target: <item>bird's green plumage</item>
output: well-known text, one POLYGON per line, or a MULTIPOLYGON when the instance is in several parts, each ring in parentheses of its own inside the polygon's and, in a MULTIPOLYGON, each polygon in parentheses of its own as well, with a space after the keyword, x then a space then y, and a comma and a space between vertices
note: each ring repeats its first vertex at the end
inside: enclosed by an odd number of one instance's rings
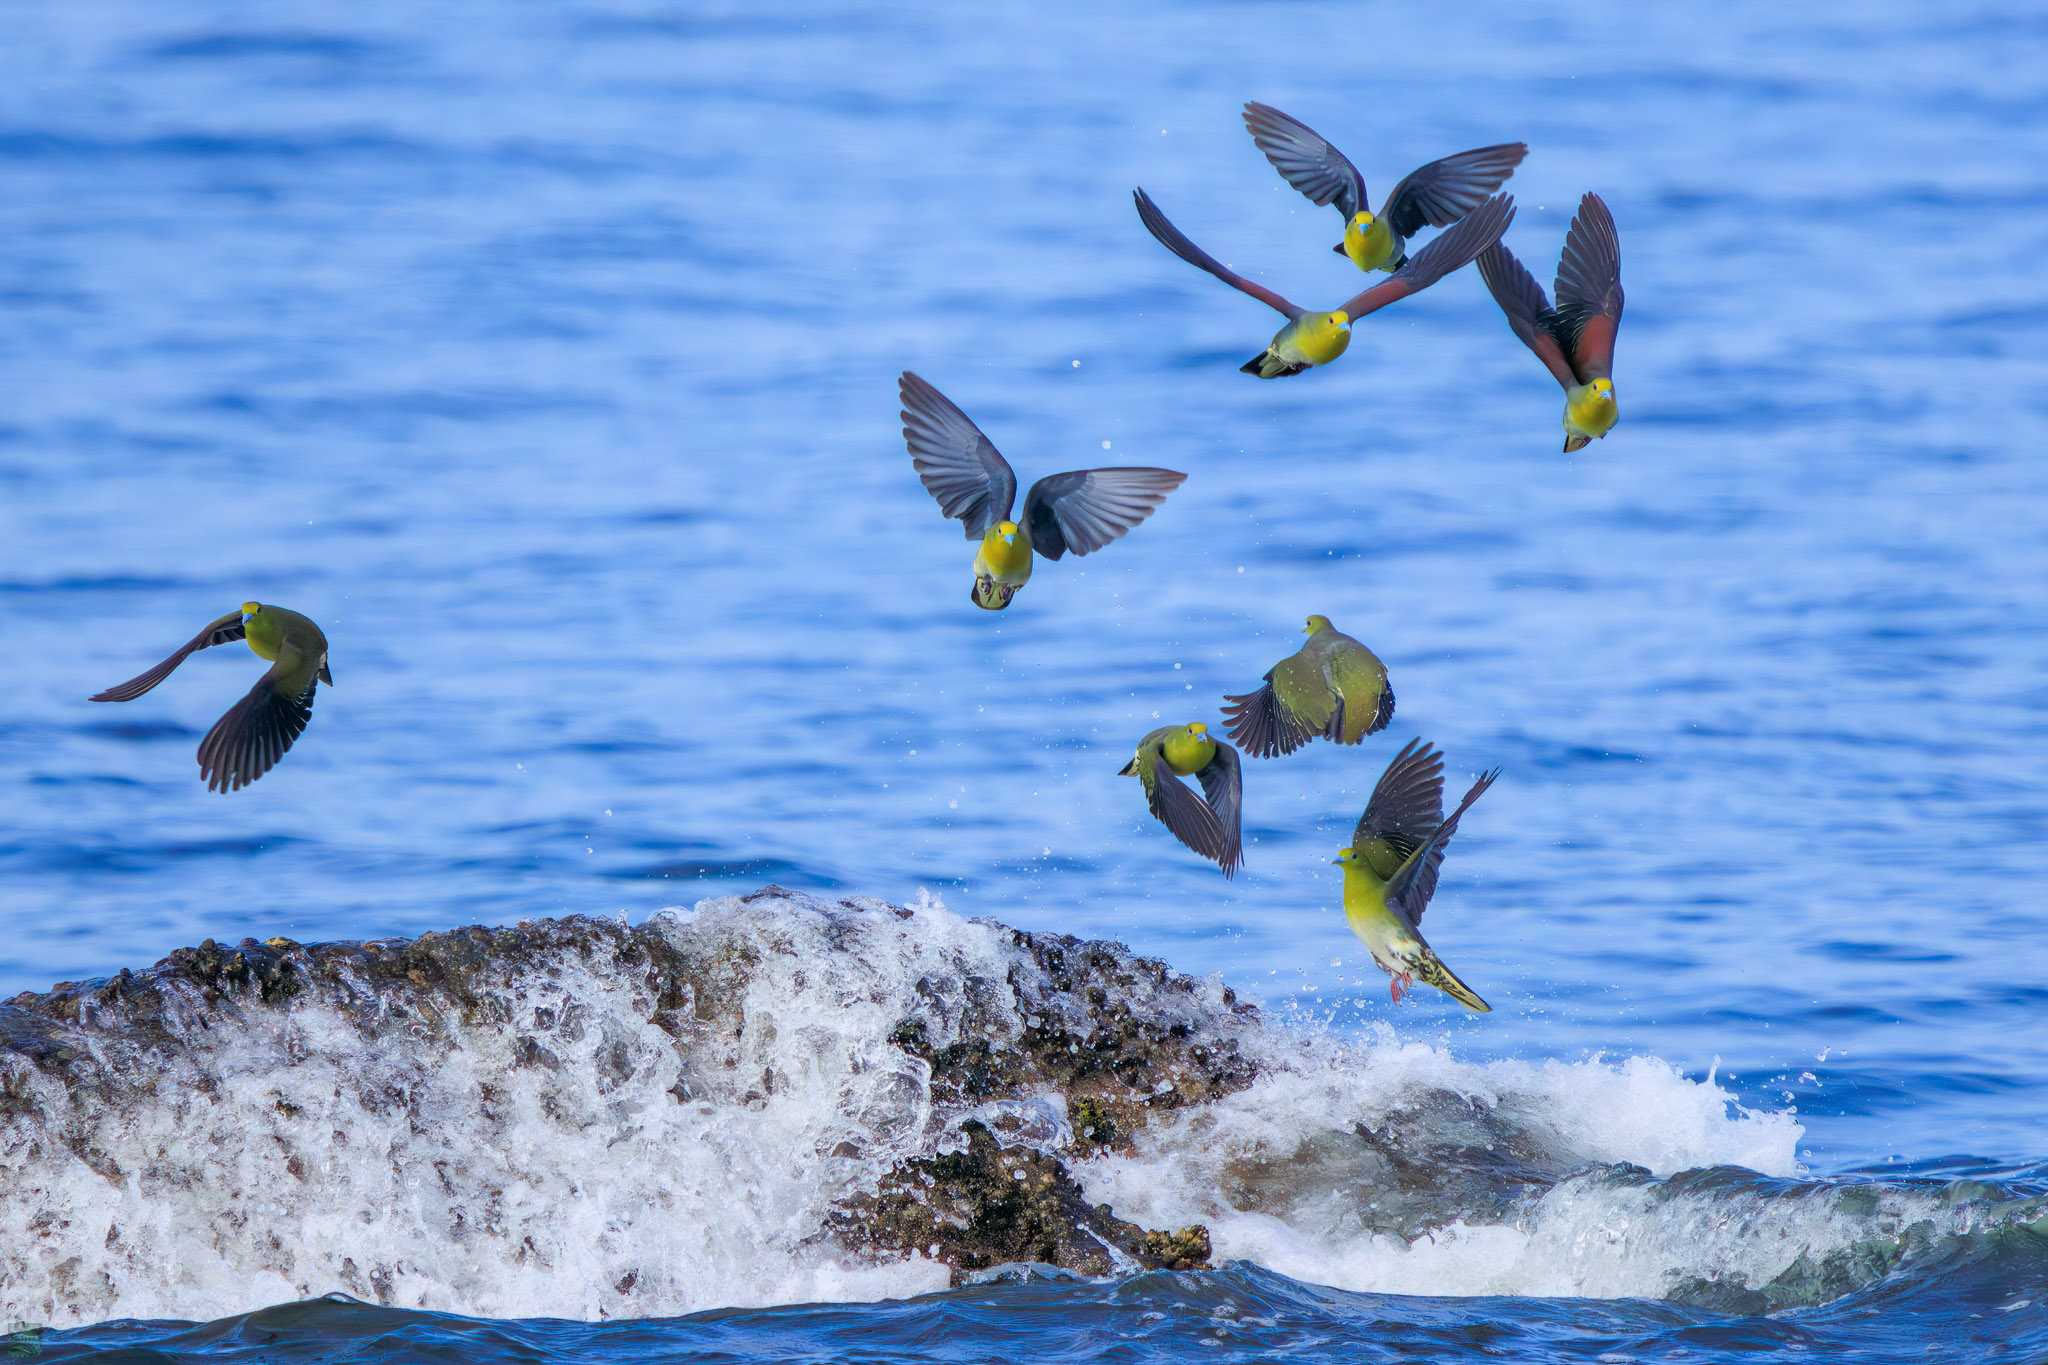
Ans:
POLYGON ((1319 646, 1314 648, 1307 647, 1276 664, 1267 676, 1275 694, 1290 716, 1304 728, 1315 735, 1325 733, 1335 716, 1339 700, 1324 672, 1324 649, 1319 646))

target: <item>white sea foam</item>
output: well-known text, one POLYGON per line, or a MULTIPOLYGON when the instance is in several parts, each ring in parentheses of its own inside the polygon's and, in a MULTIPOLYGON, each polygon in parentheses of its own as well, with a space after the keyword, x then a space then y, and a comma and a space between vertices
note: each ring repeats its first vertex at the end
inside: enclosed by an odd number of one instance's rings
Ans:
POLYGON ((1400 1196, 1360 1186, 1358 1166, 1317 1157, 1335 1135, 1387 1133, 1397 1142, 1414 1137, 1403 1125, 1419 1095, 1449 1096, 1497 1117, 1525 1150, 1532 1145, 1564 1167, 1624 1162, 1660 1175, 1710 1166, 1740 1166, 1763 1175, 1794 1176, 1800 1126, 1788 1115, 1746 1111, 1714 1083, 1688 1080, 1660 1060, 1466 1064, 1427 1044, 1399 1041, 1384 1026, 1364 1044, 1268 1036, 1265 1074, 1249 1089, 1146 1130, 1133 1156, 1104 1156, 1078 1171, 1088 1196, 1145 1225, 1208 1224, 1217 1258, 1250 1260, 1297 1278, 1360 1291, 1438 1295, 1659 1296, 1688 1280, 1716 1280, 1757 1290, 1793 1266, 1872 1239, 1896 1240, 1910 1223, 1931 1219, 1947 1231, 1967 1231, 1978 1215, 1970 1209, 1946 1210, 1933 1195, 1872 1189, 1867 1200, 1843 1202, 1822 1186, 1793 1191, 1742 1178, 1689 1192, 1596 1168, 1553 1182, 1535 1181, 1505 1208, 1457 1217, 1413 1236, 1384 1227, 1386 1208, 1400 1196))

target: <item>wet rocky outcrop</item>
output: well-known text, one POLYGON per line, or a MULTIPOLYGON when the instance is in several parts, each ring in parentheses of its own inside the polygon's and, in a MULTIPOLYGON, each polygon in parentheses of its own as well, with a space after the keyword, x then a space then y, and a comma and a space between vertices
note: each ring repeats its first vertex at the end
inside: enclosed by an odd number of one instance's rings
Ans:
POLYGON ((909 1161, 889 1172, 876 1193, 856 1196, 834 1217, 843 1242, 877 1251, 911 1253, 940 1249, 953 1267, 956 1285, 970 1272, 1015 1262, 1038 1262, 1092 1275, 1108 1275, 1140 1268, 1206 1269, 1211 1251, 1207 1230, 1198 1225, 1172 1230, 1149 1230, 1117 1217, 1107 1204, 1089 1204, 1061 1158, 1027 1147, 1005 1148, 985 1125, 971 1120, 964 1127, 965 1149, 909 1161))
POLYGON ((406 1306, 434 1300, 437 1249, 503 1257, 516 1273, 556 1272, 582 1249, 550 1239, 530 1206, 550 1198, 622 1202, 593 1314, 683 1306, 635 1299, 658 1277, 633 1245, 631 1203, 674 1203, 678 1220, 715 1224, 719 1215, 660 1170, 663 1131, 711 1145, 759 1124, 818 1185, 819 1196, 735 1189, 734 1209, 781 1200, 758 1218, 815 1217, 809 1242, 880 1260, 918 1254, 963 1275, 1010 1261, 1038 1261, 1085 1273, 1205 1266, 1209 1239, 1201 1227, 1142 1228, 1083 1198, 1068 1163, 1128 1146, 1154 1120, 1248 1087, 1258 1070, 1240 1047, 1255 1015, 1218 984, 1193 980, 1121 948, 868 900, 827 902, 772 887, 694 916, 662 915, 642 925, 580 917, 424 934, 414 939, 308 944, 277 938, 182 948, 154 966, 0 1003, 0 1222, 27 1240, 0 1254, 0 1275, 43 1286, 24 1306, 54 1318, 67 1295, 118 1312, 114 1257, 143 1215, 186 1200, 222 1202, 203 1218, 227 1274, 273 1274, 294 1291, 335 1289, 406 1306), (387 1253, 362 1244, 311 1250, 261 1222, 309 1202, 369 1225, 391 1216, 385 1199, 419 1204, 387 1253), (629 1197, 608 1190, 607 1153, 648 1143, 629 1197))

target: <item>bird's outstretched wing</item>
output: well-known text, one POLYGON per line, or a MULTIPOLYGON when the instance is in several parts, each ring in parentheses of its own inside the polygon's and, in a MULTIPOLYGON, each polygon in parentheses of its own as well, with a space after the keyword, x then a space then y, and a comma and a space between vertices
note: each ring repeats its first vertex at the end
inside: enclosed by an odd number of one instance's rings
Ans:
MULTIPOLYGON (((1337 148, 1306 125, 1272 106, 1254 101, 1244 104, 1243 120, 1256 145, 1287 182, 1316 205, 1335 205, 1347 222, 1368 207, 1366 185, 1359 171, 1337 148)), ((1477 196, 1482 200, 1490 189, 1477 196)))
POLYGON ((963 521, 968 539, 979 539, 990 527, 1008 519, 1016 494, 1016 475, 1004 457, 963 411, 916 373, 905 371, 899 381, 904 439, 919 477, 947 517, 963 521))
POLYGON ((1160 736, 1167 732, 1156 732, 1141 745, 1133 762, 1146 795, 1151 814, 1190 850, 1231 870, 1225 861, 1230 852, 1231 842, 1213 810, 1175 775, 1164 761, 1160 736))
POLYGON ((1478 270, 1513 331, 1536 355, 1564 388, 1570 389, 1580 382, 1556 329, 1556 316, 1538 283, 1501 241, 1496 243, 1477 258, 1478 270))
POLYGON ((1242 843, 1242 782, 1240 757, 1236 750, 1226 743, 1217 742, 1213 759, 1197 774, 1208 806, 1217 820, 1225 839, 1224 852, 1218 861, 1227 878, 1243 863, 1242 843))
POLYGON ((1229 737, 1254 756, 1269 757, 1291 753, 1330 729, 1339 701, 1326 684, 1319 663, 1304 650, 1285 658, 1265 675, 1265 685, 1252 694, 1226 697, 1223 712, 1229 737))
POLYGON ((1620 278, 1618 232, 1610 211, 1598 194, 1585 193, 1566 238, 1555 283, 1557 332, 1580 382, 1611 376, 1614 347, 1625 300, 1620 278))
POLYGON ((1023 521, 1035 551, 1055 561, 1065 554, 1087 555, 1119 538, 1147 518, 1186 477, 1182 472, 1150 467, 1115 467, 1066 472, 1047 476, 1032 485, 1024 502, 1023 521))
POLYGON ((1500 775, 1500 768, 1495 768, 1481 776, 1472 786, 1452 813, 1438 825, 1388 882, 1385 893, 1387 903, 1407 916, 1410 923, 1418 925, 1436 889, 1441 862, 1461 817, 1500 775))
POLYGON ((1141 187, 1133 192, 1140 218, 1154 237, 1180 258, 1278 311, 1291 320, 1299 316, 1302 310, 1278 293, 1228 269, 1189 239, 1167 219, 1141 187))
POLYGON ((1356 295, 1340 307, 1353 321, 1423 289, 1472 261, 1500 238, 1515 215, 1513 197, 1504 195, 1492 198, 1408 258, 1407 263, 1385 281, 1356 295))
POLYGON ((1504 182, 1527 155, 1527 144, 1518 142, 1471 149, 1432 162, 1412 172, 1399 183, 1383 205, 1383 212, 1401 238, 1411 237, 1425 226, 1446 227, 1473 211, 1504 182))
POLYGON ((188 642, 158 664, 140 675, 92 696, 90 700, 97 702, 126 702, 142 696, 163 681, 192 653, 214 646, 244 639, 246 634, 240 609, 223 615, 210 623, 188 642))
POLYGON ((1417 738, 1400 749, 1379 780, 1354 831, 1352 848, 1362 848, 1372 840, 1384 840, 1405 858, 1417 851, 1442 821, 1443 759, 1439 750, 1417 738))
POLYGON ((317 683, 295 651, 287 648, 251 690, 222 716, 202 740, 196 756, 208 789, 226 794, 254 782, 275 766, 309 724, 317 683), (305 678, 302 687, 293 686, 296 676, 305 678))

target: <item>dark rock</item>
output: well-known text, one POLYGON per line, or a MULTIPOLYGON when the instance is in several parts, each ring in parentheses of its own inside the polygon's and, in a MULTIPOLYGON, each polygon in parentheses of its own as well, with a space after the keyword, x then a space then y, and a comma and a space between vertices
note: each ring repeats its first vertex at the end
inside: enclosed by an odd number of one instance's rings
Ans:
POLYGON ((956 1286, 972 1272, 1012 1262, 1037 1262, 1091 1275, 1106 1275, 1135 1267, 1181 1269, 1207 1268, 1209 1247, 1207 1230, 1196 1226, 1175 1233, 1149 1231, 1114 1216, 1107 1206, 1087 1204, 1073 1178, 1059 1159, 1028 1148, 1003 1148, 985 1125, 971 1121, 961 1127, 965 1150, 903 1162, 892 1171, 875 1194, 855 1197, 833 1215, 839 1242, 850 1247, 895 1254, 935 1253, 951 1265, 956 1286))

